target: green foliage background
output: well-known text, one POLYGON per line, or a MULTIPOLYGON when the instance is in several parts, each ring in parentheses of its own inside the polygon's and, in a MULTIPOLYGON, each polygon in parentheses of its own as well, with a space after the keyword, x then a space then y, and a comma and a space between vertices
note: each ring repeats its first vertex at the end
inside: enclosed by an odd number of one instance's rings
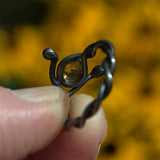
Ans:
MULTIPOLYGON (((44 48, 50 47, 54 49, 61 59, 71 54, 83 52, 83 49, 91 43, 101 39, 106 39, 112 42, 115 46, 117 63, 116 71, 114 77, 114 86, 112 91, 108 98, 102 103, 108 120, 108 130, 106 138, 103 143, 98 160, 108 159, 109 160, 159 160, 160 156, 160 97, 160 26, 160 0, 140 0, 130 1, 124 0, 120 1, 104 0, 87 0, 83 1, 65 0, 13 0, 0 0, 0 85, 14 89, 25 87, 31 87, 47 85, 51 85, 48 75, 49 61, 44 60, 42 56, 42 52, 44 48)), ((93 80, 79 92, 83 93, 87 93, 95 96, 99 89, 93 80)), ((90 62, 90 66, 101 60, 101 53, 96 59, 90 62)), ((100 82, 100 79, 95 82, 100 82)))

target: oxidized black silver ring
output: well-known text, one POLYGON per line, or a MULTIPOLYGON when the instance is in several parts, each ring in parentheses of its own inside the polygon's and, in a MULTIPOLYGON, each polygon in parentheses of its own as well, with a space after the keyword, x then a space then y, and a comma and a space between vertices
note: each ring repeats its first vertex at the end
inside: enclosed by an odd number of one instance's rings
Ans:
POLYGON ((110 92, 112 88, 112 86, 113 78, 112 78, 115 68, 116 61, 114 55, 114 48, 111 42, 110 42, 106 40, 100 40, 90 45, 85 49, 83 53, 82 53, 71 55, 63 59, 59 64, 57 68, 57 71, 55 72, 58 59, 58 57, 56 53, 53 49, 49 48, 48 48, 43 51, 43 57, 51 61, 49 73, 50 79, 53 85, 66 87, 71 88, 68 92, 69 96, 71 96, 76 92, 88 81, 93 78, 96 78, 105 75, 104 81, 103 82, 99 90, 99 92, 97 98, 87 106, 82 115, 72 120, 68 117, 65 125, 65 129, 67 130, 74 126, 75 127, 80 128, 84 126, 86 119, 87 119, 92 116, 98 111, 101 101, 106 97, 107 97, 110 92), (93 68, 90 74, 88 72, 87 58, 93 58, 96 54, 96 52, 99 47, 106 55, 106 57, 102 63, 102 65, 98 65, 93 68))

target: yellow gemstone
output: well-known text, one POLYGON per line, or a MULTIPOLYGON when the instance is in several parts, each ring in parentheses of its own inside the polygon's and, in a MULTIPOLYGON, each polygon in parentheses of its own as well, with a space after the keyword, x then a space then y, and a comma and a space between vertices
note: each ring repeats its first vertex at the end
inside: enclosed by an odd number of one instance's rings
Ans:
POLYGON ((72 82, 76 81, 81 77, 82 71, 82 66, 79 61, 73 61, 69 63, 63 68, 63 70, 62 75, 63 73, 63 79, 66 81, 71 83, 72 82))

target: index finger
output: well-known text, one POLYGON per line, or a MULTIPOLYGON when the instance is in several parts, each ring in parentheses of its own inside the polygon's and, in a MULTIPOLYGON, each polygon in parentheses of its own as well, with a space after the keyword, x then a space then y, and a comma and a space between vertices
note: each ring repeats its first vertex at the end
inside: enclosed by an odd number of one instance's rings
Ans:
MULTIPOLYGON (((100 145, 106 134, 106 121, 102 107, 100 107, 99 111, 94 116, 87 120, 85 125, 83 128, 79 129, 73 127, 68 131, 63 130, 61 134, 57 137, 47 149, 36 154, 35 158, 39 160, 43 160, 45 159, 49 160, 53 159, 62 160, 66 159, 71 160, 93 160, 97 158, 98 153, 100 146, 100 145)), ((76 95, 71 98, 70 118, 74 118, 81 115, 81 114, 87 105, 94 99, 90 97, 90 96, 82 94, 78 95, 76 95)))

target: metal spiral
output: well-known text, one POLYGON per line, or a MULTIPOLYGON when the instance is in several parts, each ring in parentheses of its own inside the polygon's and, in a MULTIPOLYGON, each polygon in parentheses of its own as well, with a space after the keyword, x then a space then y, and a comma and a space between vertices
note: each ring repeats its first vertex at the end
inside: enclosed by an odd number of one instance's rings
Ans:
POLYGON ((57 76, 55 76, 55 71, 58 58, 57 54, 50 48, 44 50, 43 52, 43 56, 47 59, 51 60, 50 71, 49 73, 52 84, 58 86, 63 86, 67 87, 72 88, 68 93, 70 97, 71 96, 76 92, 88 81, 93 78, 96 78, 105 75, 105 78, 99 90, 99 92, 97 98, 87 106, 82 115, 72 120, 70 120, 69 116, 68 118, 65 125, 65 129, 68 130, 73 126, 79 128, 83 127, 85 123, 86 119, 87 119, 94 115, 98 110, 100 106, 101 101, 106 97, 107 97, 110 92, 112 88, 113 79, 113 75, 115 68, 116 61, 114 55, 114 49, 113 44, 106 40, 100 40, 90 45, 85 49, 83 53, 77 54, 72 55, 65 58, 59 63, 57 70, 57 76), (70 81, 65 81, 65 80, 62 73, 63 73, 65 66, 73 62, 77 62, 82 68, 81 75, 74 81, 68 82, 70 81), (89 58, 93 58, 96 54, 96 52, 99 47, 107 56, 104 60, 102 64, 103 65, 98 65, 93 68, 91 72, 91 73, 88 74, 88 70, 87 59, 89 58))

